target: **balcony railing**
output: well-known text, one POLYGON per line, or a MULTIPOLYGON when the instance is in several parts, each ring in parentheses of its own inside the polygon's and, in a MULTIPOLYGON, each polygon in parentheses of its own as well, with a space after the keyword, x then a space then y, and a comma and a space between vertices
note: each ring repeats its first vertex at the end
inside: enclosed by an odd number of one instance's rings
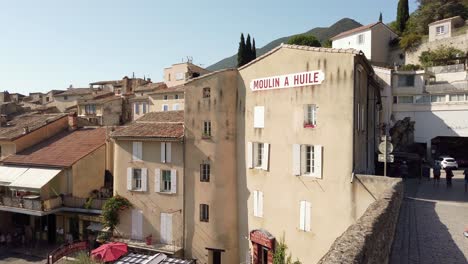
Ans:
POLYGON ((102 210, 102 208, 107 199, 89 198, 79 198, 71 196, 64 196, 64 206, 68 207, 89 209, 102 210))
POLYGON ((42 200, 28 199, 17 197, 4 196, 0 197, 0 201, 2 206, 20 208, 37 211, 49 211, 57 208, 62 205, 62 200, 60 197, 50 198, 52 199, 42 200))
POLYGON ((435 74, 448 73, 461 72, 465 71, 465 65, 463 64, 456 64, 452 65, 438 66, 429 67, 428 66, 427 71, 432 73, 435 74))

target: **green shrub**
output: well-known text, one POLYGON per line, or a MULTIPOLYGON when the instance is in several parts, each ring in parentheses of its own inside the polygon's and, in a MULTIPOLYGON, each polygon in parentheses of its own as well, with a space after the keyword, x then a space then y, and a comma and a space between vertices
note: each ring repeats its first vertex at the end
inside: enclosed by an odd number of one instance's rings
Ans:
POLYGON ((399 69, 399 70, 404 71, 413 71, 420 70, 423 68, 419 65, 409 64, 408 64, 401 66, 399 69))
POLYGON ((401 48, 406 51, 412 51, 416 50, 419 45, 421 44, 422 36, 418 34, 413 33, 409 33, 401 37, 400 42, 399 40, 400 48, 401 48))
POLYGON ((441 46, 434 50, 423 51, 419 57, 420 62, 424 67, 437 66, 446 65, 450 63, 449 61, 457 58, 458 57, 462 57, 465 55, 463 51, 450 46, 441 45, 441 46))
POLYGON ((132 207, 131 203, 125 198, 118 195, 115 196, 107 200, 103 206, 103 210, 102 214, 104 222, 104 226, 109 227, 112 233, 114 229, 116 225, 118 225, 120 219, 119 218, 119 212, 132 207))
POLYGON ((300 34, 302 35, 297 35, 293 36, 288 39, 287 44, 294 45, 300 45, 314 47, 321 47, 321 44, 319 40, 314 36, 310 34, 300 34))

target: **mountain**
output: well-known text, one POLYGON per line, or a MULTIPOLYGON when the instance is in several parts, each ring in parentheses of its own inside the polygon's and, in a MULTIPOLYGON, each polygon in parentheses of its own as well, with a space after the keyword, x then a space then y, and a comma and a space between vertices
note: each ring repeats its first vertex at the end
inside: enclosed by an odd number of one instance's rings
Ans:
MULTIPOLYGON (((317 27, 303 33, 312 34, 318 39, 322 42, 342 32, 356 28, 362 25, 354 20, 349 18, 343 18, 329 27, 317 27)), ((213 71, 222 69, 227 68, 235 68, 237 64, 237 54, 232 56, 224 59, 206 68, 211 71, 213 71)), ((257 58, 283 43, 286 43, 290 37, 295 36, 293 35, 291 36, 283 37, 272 41, 263 47, 258 49, 257 50, 257 58)))

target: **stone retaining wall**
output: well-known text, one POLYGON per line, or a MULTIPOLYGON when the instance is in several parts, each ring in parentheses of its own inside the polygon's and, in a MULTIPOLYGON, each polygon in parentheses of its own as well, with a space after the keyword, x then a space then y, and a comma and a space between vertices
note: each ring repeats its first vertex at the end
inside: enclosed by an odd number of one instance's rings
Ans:
MULTIPOLYGON (((389 186, 382 194, 378 196, 377 200, 368 207, 363 216, 358 219, 357 223, 351 226, 339 237, 335 241, 328 252, 319 262, 321 264, 357 263, 362 264, 369 263, 375 263, 384 264, 388 262, 396 226, 403 197, 403 184, 400 179, 393 179, 380 176, 373 176, 377 181, 381 180, 389 186)), ((364 176, 364 180, 357 184, 362 184, 369 180, 368 176, 364 176)))

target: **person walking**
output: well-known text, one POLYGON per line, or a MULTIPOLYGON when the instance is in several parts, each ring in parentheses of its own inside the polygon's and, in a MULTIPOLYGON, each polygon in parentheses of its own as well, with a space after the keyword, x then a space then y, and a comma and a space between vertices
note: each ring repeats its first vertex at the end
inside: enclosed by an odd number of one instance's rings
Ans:
POLYGON ((403 161, 402 165, 401 166, 401 174, 404 181, 408 176, 408 167, 406 163, 406 161, 403 161))
POLYGON ((437 182, 437 186, 438 186, 440 182, 441 170, 441 169, 439 164, 435 164, 434 168, 433 169, 434 186, 435 186, 437 182))
POLYGON ((468 168, 466 168, 463 173, 464 175, 464 182, 465 192, 468 192, 468 168))
POLYGON ((452 185, 452 179, 454 176, 453 172, 451 168, 445 168, 446 176, 446 181, 447 187, 451 187, 452 185))

